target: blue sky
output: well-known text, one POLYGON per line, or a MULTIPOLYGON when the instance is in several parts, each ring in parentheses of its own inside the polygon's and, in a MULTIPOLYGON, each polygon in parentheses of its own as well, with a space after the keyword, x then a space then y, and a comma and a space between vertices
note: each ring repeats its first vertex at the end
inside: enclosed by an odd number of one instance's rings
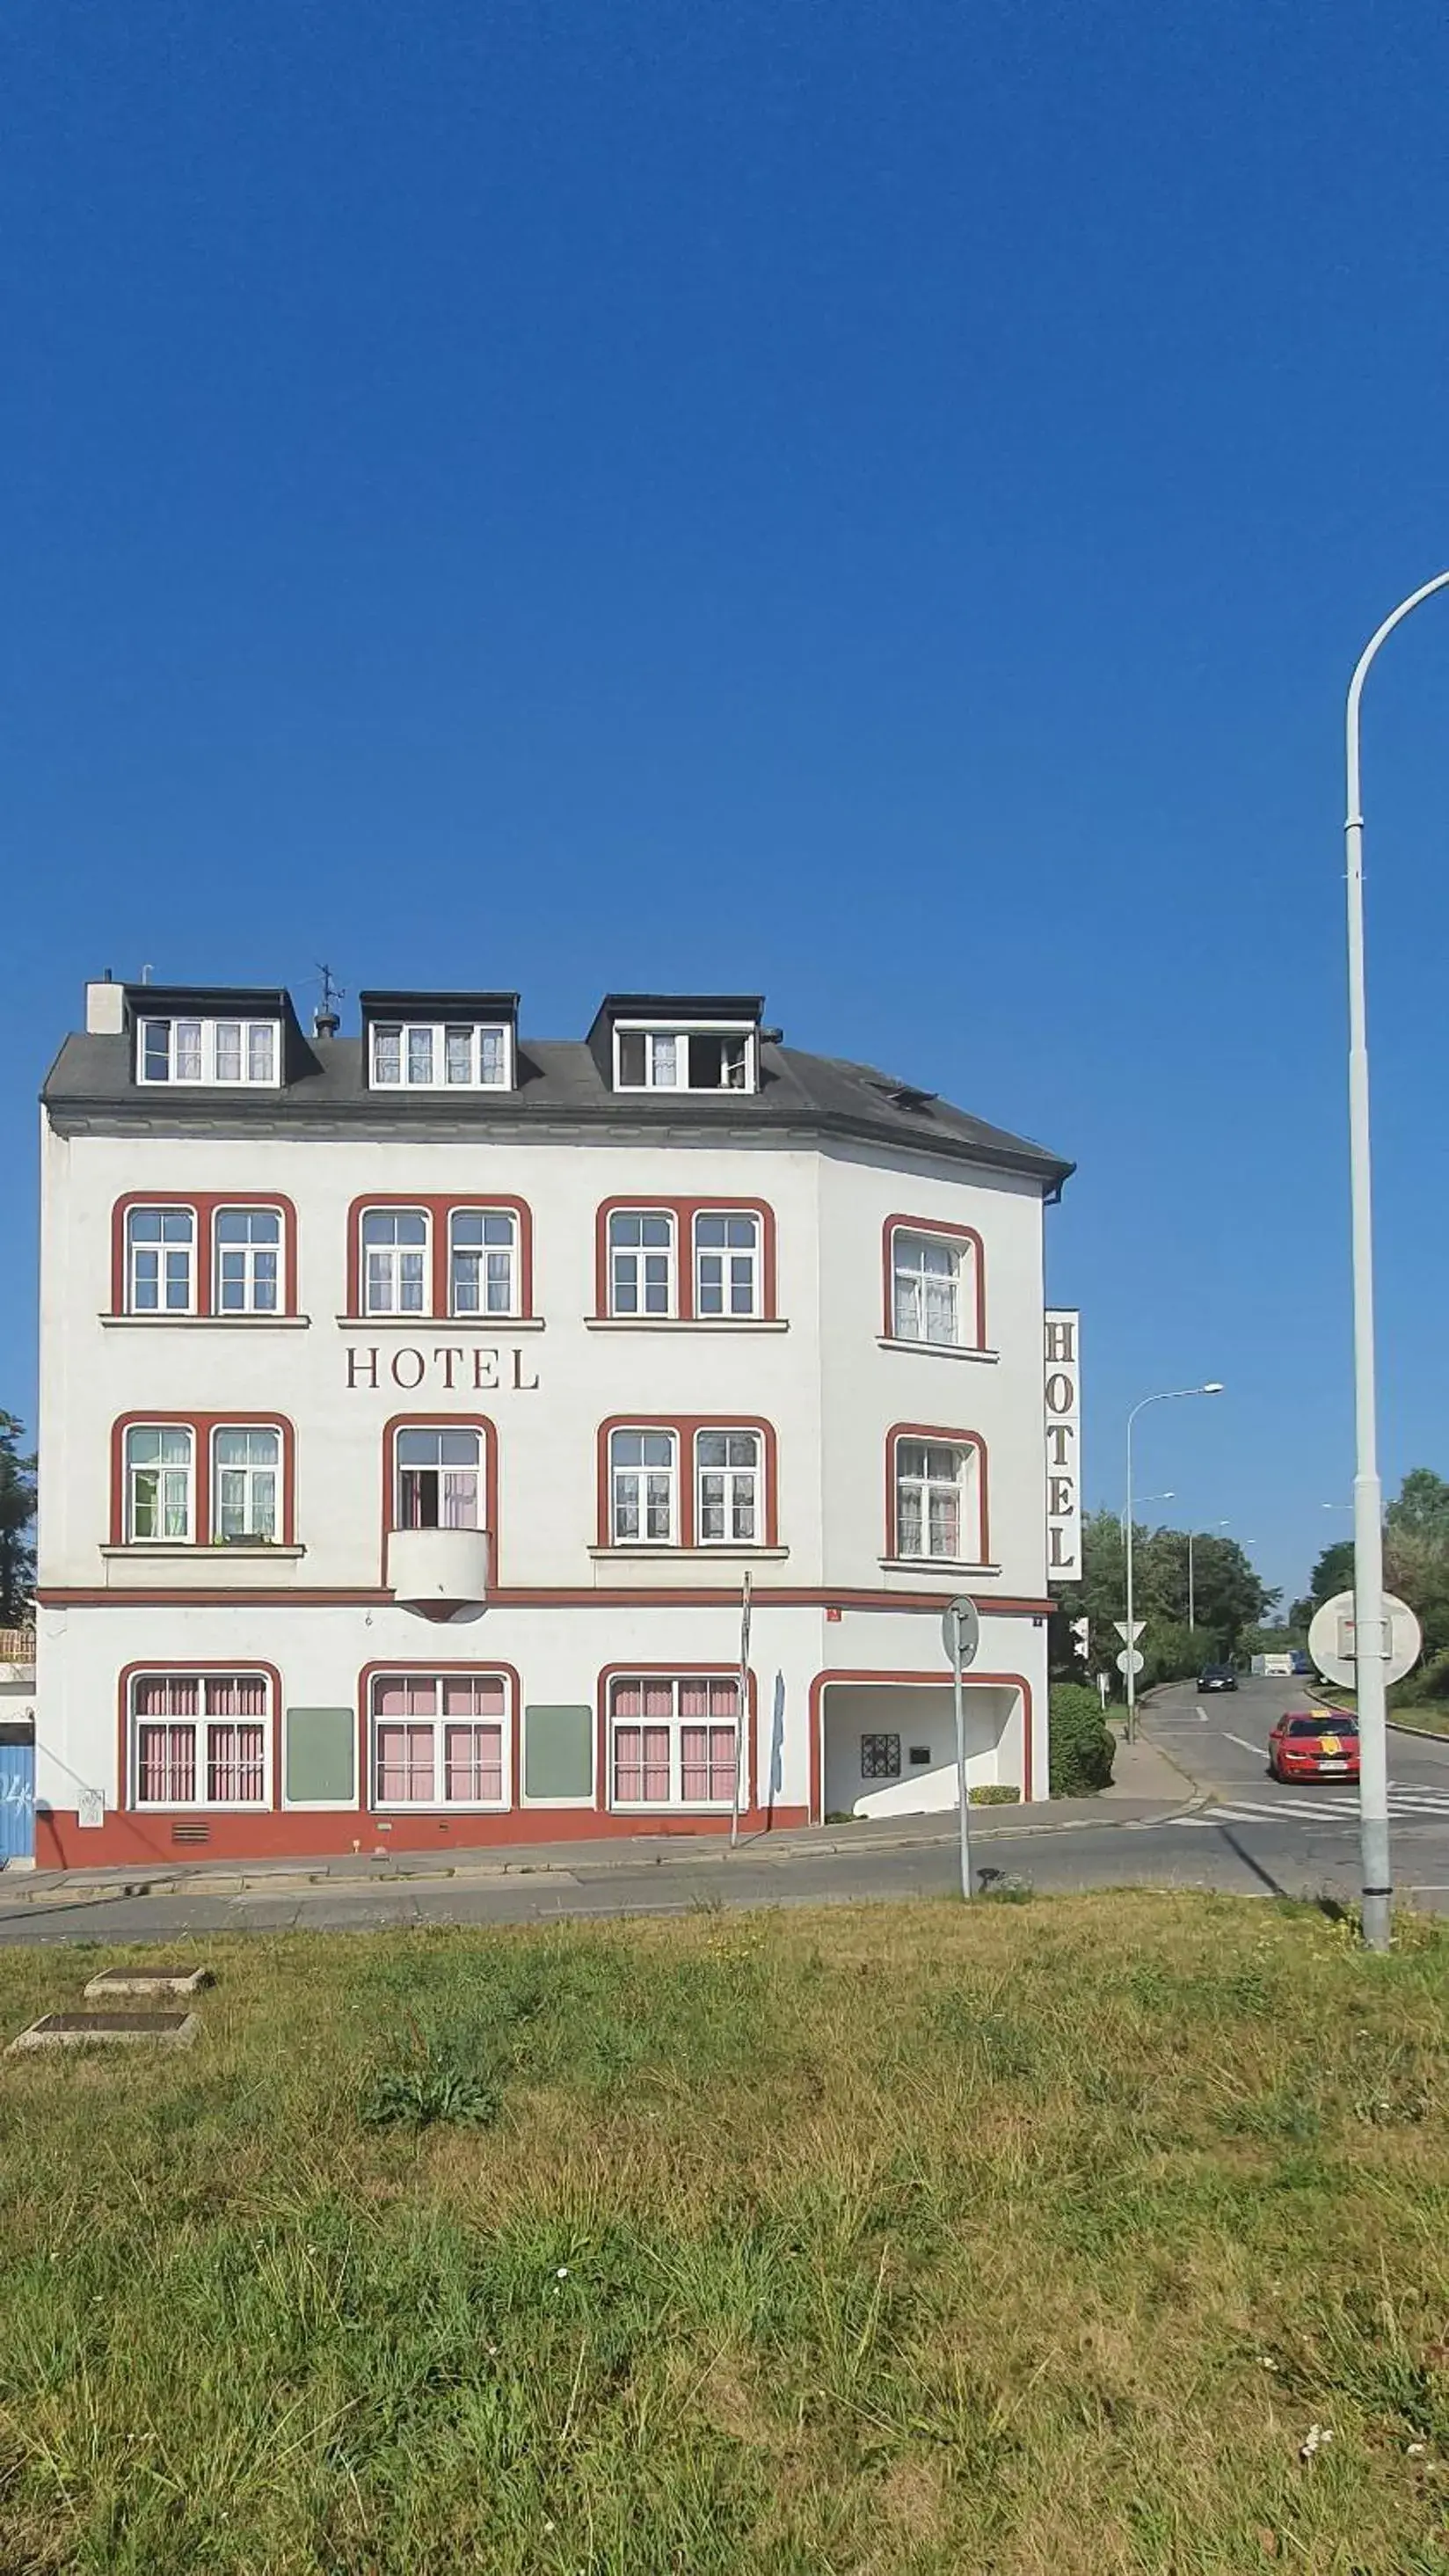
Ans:
MULTIPOLYGON (((344 981, 518 983, 535 1034, 582 1032, 606 986, 761 986, 793 1043, 875 1060, 1077 1158, 1050 1231, 1051 1294, 1085 1309, 1089 1496, 1117 1502, 1124 1408, 1149 1389, 1220 1375, 1229 1395, 1146 1418, 1139 1484, 1177 1489, 1171 1517, 1231 1518, 1271 1578, 1298 1589, 1351 1480, 1343 1051, 1341 703, 1349 667, 1380 614, 1449 559, 1448 19, 1424 5, 922 0, 675 1, 249 0, 249 6, 16 0, 0 33, 0 597, 0 843, 6 886, 0 1101, 9 1249, 0 1290, 0 1404, 33 1405, 35 1090, 91 972, 290 982, 305 1009, 318 957, 344 981)), ((1441 1116, 1449 605, 1435 603, 1393 643, 1373 679, 1366 735, 1384 1470, 1449 1462, 1439 1291, 1449 1245, 1441 1116)))

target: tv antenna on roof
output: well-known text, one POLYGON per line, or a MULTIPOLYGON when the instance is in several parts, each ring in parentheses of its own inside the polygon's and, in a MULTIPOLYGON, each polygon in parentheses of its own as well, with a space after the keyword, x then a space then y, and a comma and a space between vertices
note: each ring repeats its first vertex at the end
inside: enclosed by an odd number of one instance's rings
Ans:
POLYGON ((345 989, 335 979, 330 966, 319 961, 318 968, 321 984, 321 993, 319 1006, 314 1016, 314 1034, 319 1037, 336 1035, 340 1027, 340 1019, 336 1006, 346 995, 345 989))

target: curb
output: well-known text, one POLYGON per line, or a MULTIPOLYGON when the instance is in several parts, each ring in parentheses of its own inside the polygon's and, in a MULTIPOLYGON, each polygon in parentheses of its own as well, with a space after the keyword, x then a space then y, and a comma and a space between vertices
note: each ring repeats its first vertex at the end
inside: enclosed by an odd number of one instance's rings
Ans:
MULTIPOLYGON (((1414 1726, 1397 1717, 1386 1716, 1385 1722, 1390 1731, 1398 1732, 1416 1739, 1449 1745, 1449 1736, 1440 1730, 1414 1726)), ((1334 1705, 1320 1690, 1310 1690, 1309 1694, 1319 1705, 1330 1708, 1334 1705)))
MULTIPOLYGON (((82 1887, 7 1887, 0 1878, 0 1913, 10 1904, 34 1910, 77 1909, 126 1899, 198 1896, 230 1900, 246 1895, 343 1894, 372 1889, 461 1887, 482 1882, 500 1883, 527 1875, 574 1875, 577 1864, 559 1861, 511 1862, 456 1867, 445 1872, 397 1870, 388 1874, 342 1875, 313 1870, 277 1871, 256 1875, 225 1873, 212 1878, 183 1874, 88 1882, 82 1887)), ((924 1838, 906 1835, 860 1842, 842 1838, 805 1846, 742 1846, 740 1854, 700 1847, 655 1855, 643 1866, 666 1868, 712 1860, 725 1868, 733 1857, 767 1858, 775 1862, 930 1847, 949 1838, 944 1835, 924 1838)), ((998 1825, 973 1829, 973 1841, 1034 1839, 1094 1830, 1124 1830, 1174 1822, 1207 1804, 1212 1792, 1201 1792, 1183 1805, 1157 1817, 1103 1814, 1022 1825, 998 1825)))

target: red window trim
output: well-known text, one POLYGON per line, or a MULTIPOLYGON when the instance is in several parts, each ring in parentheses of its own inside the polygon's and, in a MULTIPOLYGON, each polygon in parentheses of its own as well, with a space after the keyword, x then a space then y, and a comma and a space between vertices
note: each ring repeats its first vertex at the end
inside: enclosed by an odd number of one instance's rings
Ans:
MULTIPOLYGON (((609 1701, 611 1684, 616 1678, 657 1676, 675 1679, 698 1675, 738 1681, 738 1663, 732 1666, 726 1658, 708 1661, 632 1659, 606 1664, 598 1674, 596 1704, 595 1806, 601 1813, 620 1813, 632 1819, 648 1811, 632 1805, 615 1811, 612 1799, 612 1778, 609 1763, 609 1701)), ((756 1769, 758 1690, 754 1666, 747 1671, 745 1760, 740 1779, 740 1815, 753 1810, 756 1769)), ((659 1808, 662 1814, 696 1813, 704 1810, 666 1806, 659 1808)), ((717 1813, 721 1810, 712 1806, 707 1812, 717 1813)))
POLYGON ((370 1193, 355 1198, 348 1207, 346 1317, 347 1322, 416 1321, 490 1323, 500 1327, 533 1320, 533 1223, 530 1205, 518 1196, 477 1193, 370 1193), (510 1316, 455 1317, 450 1313, 448 1219, 452 1214, 467 1211, 510 1213, 518 1220, 518 1313, 510 1316), (423 1315, 405 1318, 368 1316, 363 1309, 361 1227, 365 1213, 415 1210, 429 1217, 431 1308, 423 1315))
MULTIPOLYGON (((211 1476, 212 1434, 220 1427, 260 1427, 276 1429, 281 1433, 281 1546, 295 1546, 295 1426, 289 1417, 277 1411, 234 1408, 205 1412, 143 1407, 118 1416, 112 1425, 110 1545, 127 1546, 125 1448, 127 1431, 136 1426, 190 1427, 194 1444, 195 1535, 189 1542, 162 1542, 202 1549, 211 1545, 211 1476)), ((134 1542, 143 1548, 156 1543, 134 1542)))
MULTIPOLYGON (((294 1318, 298 1312, 298 1232, 296 1207, 291 1198, 279 1192, 242 1190, 210 1191, 150 1189, 125 1193, 114 1202, 112 1216, 111 1314, 119 1318, 133 1312, 128 1303, 127 1220, 133 1208, 188 1209, 195 1219, 195 1300, 189 1314, 206 1318, 218 1312, 214 1302, 214 1239, 216 1214, 222 1209, 256 1209, 277 1212, 282 1220, 282 1302, 276 1313, 294 1318)), ((225 1319, 244 1325, 271 1319, 241 1313, 225 1319)), ((163 1309, 155 1320, 168 1320, 163 1309)))
MULTIPOLYGON (((691 1416, 626 1412, 605 1418, 597 1432, 598 1547, 613 1549, 611 1504, 610 1437, 615 1430, 671 1431, 679 1441, 679 1538, 656 1551, 663 1556, 700 1545, 695 1532, 695 1487, 694 1436, 701 1431, 746 1431, 761 1435, 764 1494, 764 1534, 759 1544, 772 1549, 778 1544, 778 1447, 775 1426, 763 1417, 738 1414, 691 1416)), ((732 1544, 745 1547, 749 1542, 722 1542, 721 1554, 732 1544)))
MULTIPOLYGON (((809 1685, 808 1702, 809 1763, 808 1812, 811 1823, 823 1821, 823 1734, 824 1692, 834 1684, 922 1685, 937 1688, 949 1685, 949 1677, 938 1668, 929 1672, 856 1668, 828 1668, 817 1673, 809 1685)), ((1008 1686, 1020 1689, 1023 1707, 1023 1803, 1030 1803, 1033 1795, 1033 1688, 1024 1674, 973 1670, 970 1677, 972 1686, 1008 1686)))
MULTIPOLYGON (((497 1589, 500 1579, 498 1444, 494 1421, 478 1413, 409 1411, 390 1417, 383 1427, 382 1441, 381 1554, 381 1582, 386 1588, 388 1540, 392 1530, 396 1474, 395 1442, 398 1431, 410 1429, 475 1429, 483 1434, 483 1529, 489 1540, 489 1589, 497 1589)), ((425 1663, 419 1669, 434 1669, 425 1663)))
POLYGON ((118 1802, 122 1812, 146 1817, 191 1816, 203 1813, 275 1813, 281 1797, 281 1762, 282 1686, 279 1668, 264 1658, 247 1654, 229 1658, 139 1658, 123 1666, 118 1679, 118 1802), (135 1801, 131 1759, 131 1690, 134 1679, 143 1675, 161 1678, 256 1672, 266 1677, 270 1693, 269 1728, 271 1739, 269 1771, 271 1798, 254 1809, 206 1809, 204 1801, 182 1809, 150 1804, 142 1807, 135 1801))
MULTIPOLYGON (((887 1431, 885 1453, 886 1558, 898 1560, 896 1451, 901 1439, 921 1440, 975 1449, 978 1454, 978 1525, 979 1557, 963 1557, 960 1562, 986 1564, 991 1563, 988 1467, 987 1445, 983 1435, 973 1430, 900 1422, 887 1431)), ((937 1560, 922 1558, 909 1560, 927 1569, 937 1560)))
POLYGON ((461 1816, 511 1813, 521 1806, 521 1742, 523 1718, 522 1682, 518 1668, 500 1659, 378 1658, 362 1667, 358 1683, 358 1804, 365 1812, 393 1817, 414 1812, 441 1821, 454 1812, 461 1816), (371 1757, 371 1690, 374 1679, 381 1674, 502 1678, 510 1695, 508 1715, 508 1795, 505 1808, 482 1808, 466 1806, 380 1807, 374 1803, 371 1757))
POLYGON ((975 1250, 974 1270, 976 1326, 974 1349, 987 1350, 985 1264, 983 1240, 976 1228, 937 1219, 897 1213, 884 1219, 882 1239, 883 1279, 883 1335, 892 1341, 909 1339, 911 1347, 932 1347, 895 1332, 893 1280, 893 1242, 898 1231, 969 1243, 975 1250))
POLYGON ((600 1203, 596 1213, 595 1266, 595 1300, 592 1321, 614 1321, 610 1301, 609 1220, 614 1213, 669 1214, 675 1219, 676 1309, 672 1318, 629 1317, 627 1322, 697 1322, 704 1328, 731 1321, 729 1317, 698 1317, 694 1311, 695 1257, 693 1227, 696 1216, 712 1214, 752 1214, 761 1218, 761 1310, 757 1318, 733 1320, 777 1321, 777 1244, 775 1211, 764 1198, 721 1195, 680 1198, 641 1194, 619 1194, 600 1203))

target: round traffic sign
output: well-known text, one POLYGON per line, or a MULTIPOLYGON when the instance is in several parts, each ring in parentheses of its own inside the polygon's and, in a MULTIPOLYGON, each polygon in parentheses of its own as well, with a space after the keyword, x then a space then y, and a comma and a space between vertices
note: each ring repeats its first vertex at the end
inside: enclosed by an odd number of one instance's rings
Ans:
MULTIPOLYGON (((1344 1591, 1319 1607, 1310 1626, 1307 1646, 1315 1664, 1325 1678, 1347 1686, 1356 1679, 1355 1606, 1353 1591, 1344 1591)), ((1383 1601, 1390 1646, 1383 1664, 1386 1686, 1400 1680, 1412 1669, 1422 1650, 1422 1630, 1414 1611, 1398 1597, 1385 1592, 1383 1601)))
POLYGON ((958 1655, 963 1670, 974 1661, 979 1647, 980 1627, 979 1614, 973 1599, 963 1595, 951 1600, 942 1617, 942 1637, 947 1656, 954 1666, 958 1655))
POLYGON ((1130 1672, 1134 1677, 1140 1674, 1144 1667, 1145 1658, 1141 1650, 1136 1647, 1120 1651, 1115 1659, 1117 1668, 1124 1676, 1130 1672))

